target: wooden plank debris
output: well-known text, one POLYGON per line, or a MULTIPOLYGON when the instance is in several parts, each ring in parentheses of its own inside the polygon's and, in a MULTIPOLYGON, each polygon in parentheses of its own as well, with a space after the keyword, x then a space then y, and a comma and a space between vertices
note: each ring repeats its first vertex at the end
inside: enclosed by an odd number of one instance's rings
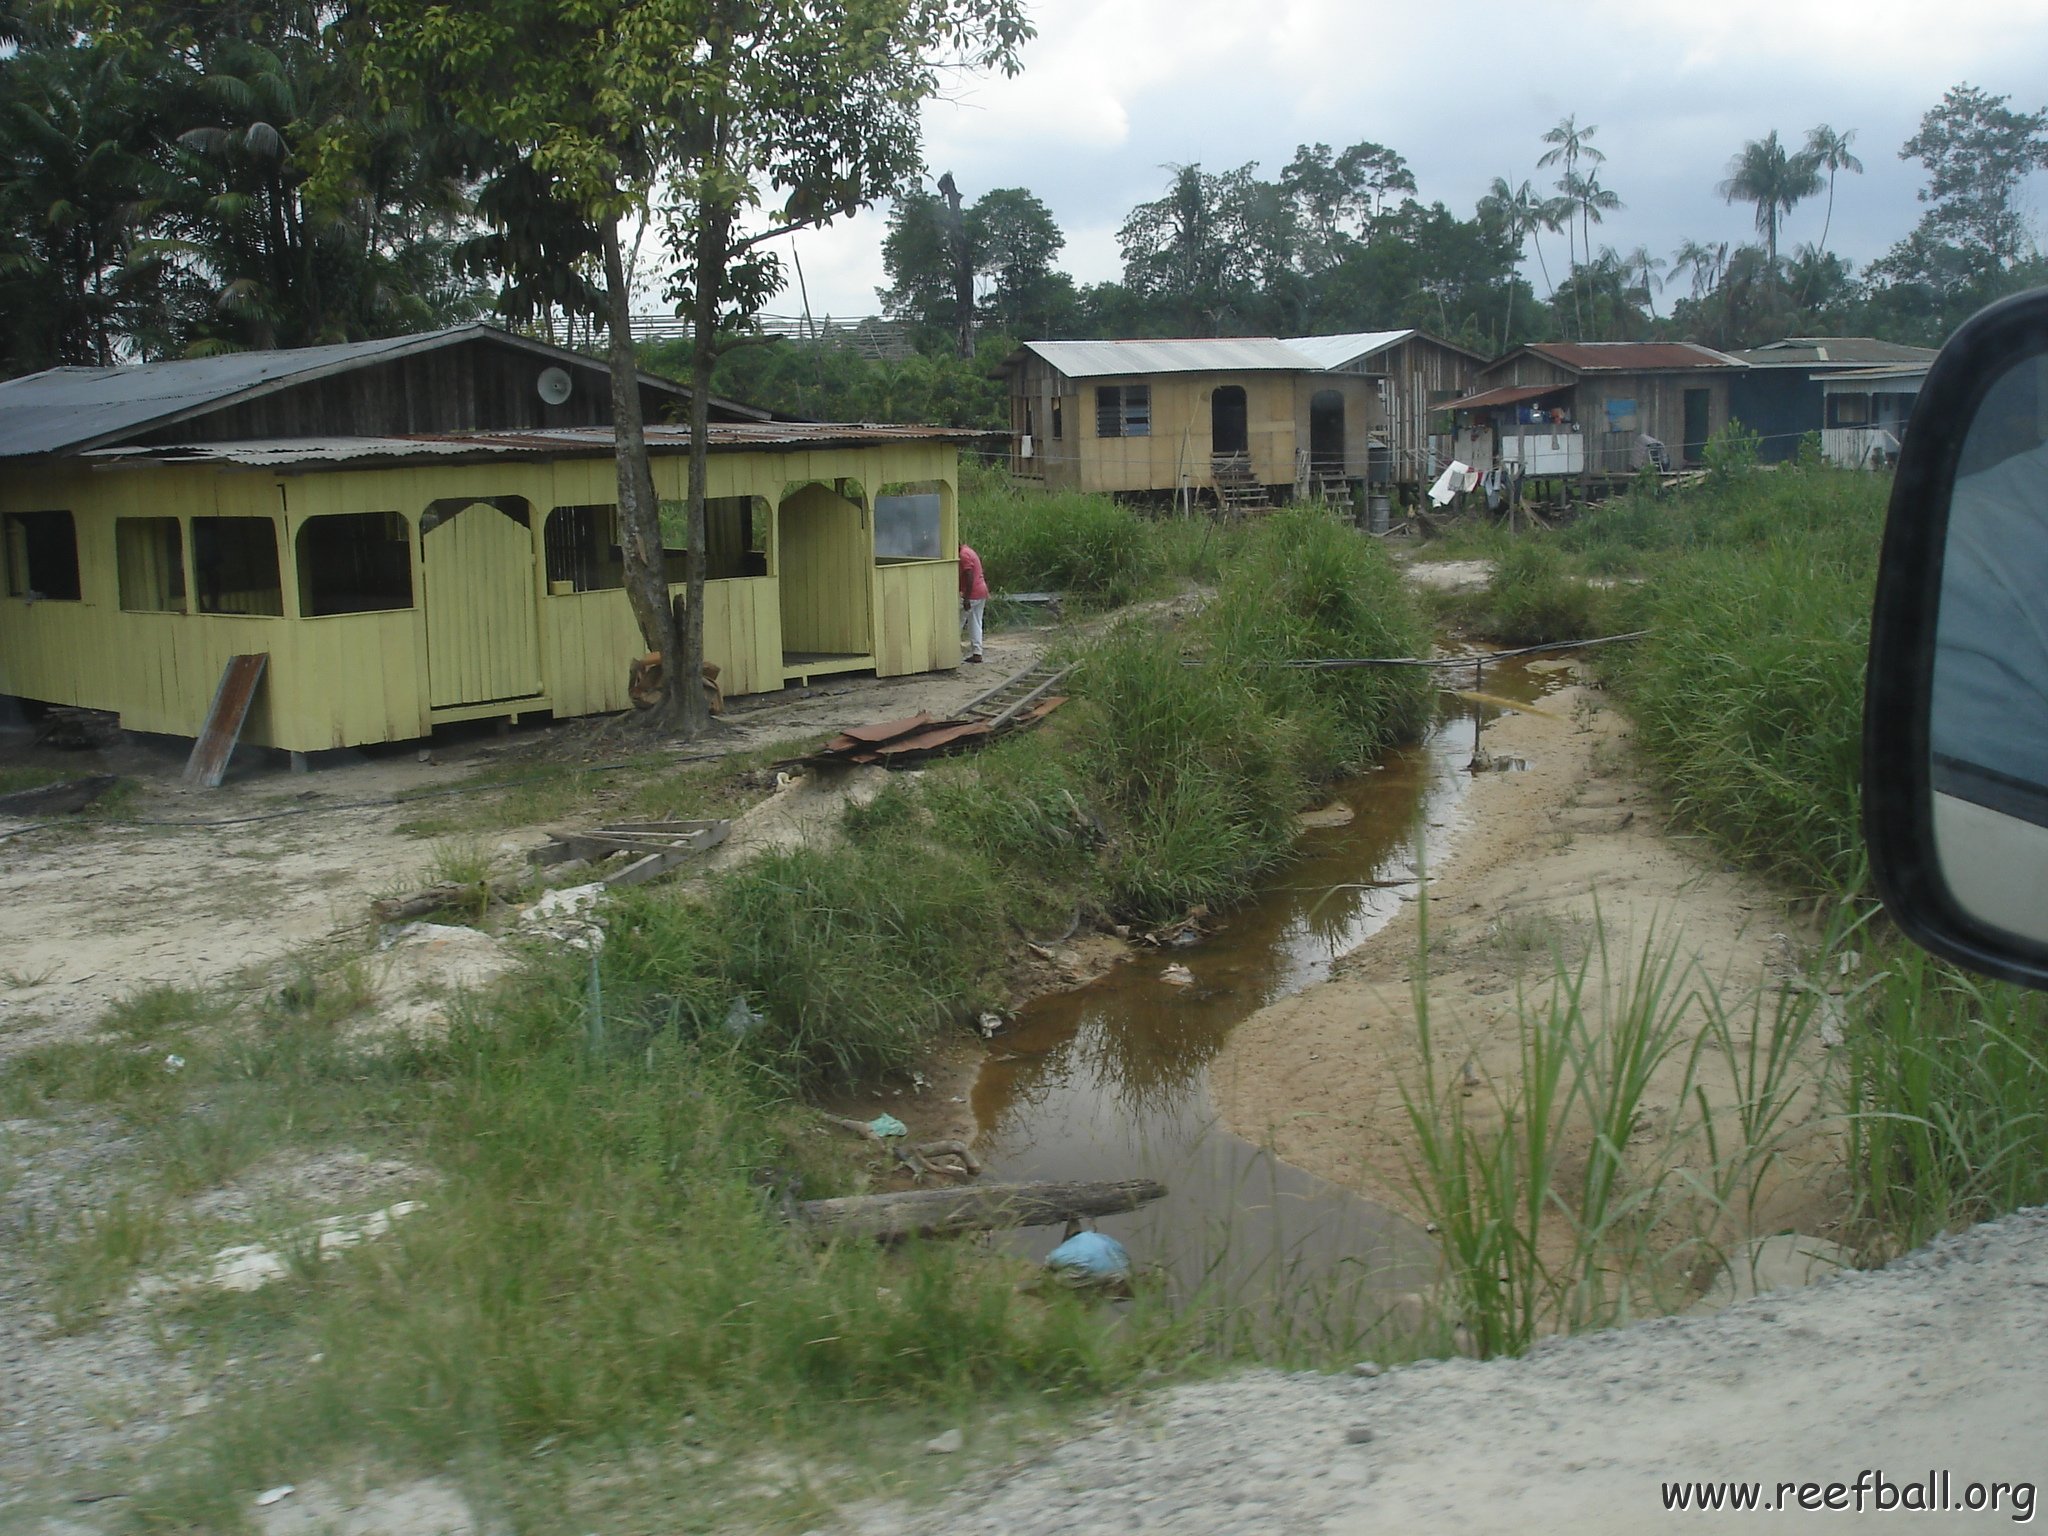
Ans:
POLYGON ((225 666, 205 722, 197 739, 183 774, 183 782, 209 788, 219 788, 244 725, 256 691, 266 673, 268 652, 236 655, 225 666))
POLYGON ((36 817, 77 812, 111 788, 117 781, 117 775, 103 774, 73 779, 17 791, 0 796, 0 816, 36 817))
POLYGON ((820 1234, 891 1241, 913 1236, 939 1236, 1004 1227, 1052 1225, 1087 1216, 1100 1216, 1133 1210, 1168 1193, 1165 1185, 1156 1180, 990 1184, 808 1201, 797 1206, 802 1221, 820 1234))
POLYGON ((578 859, 595 865, 625 855, 626 863, 601 879, 603 884, 614 888, 642 884, 672 872, 688 860, 723 843, 730 834, 730 820, 680 820, 614 823, 590 830, 552 831, 549 843, 531 855, 536 867, 547 867, 578 859))

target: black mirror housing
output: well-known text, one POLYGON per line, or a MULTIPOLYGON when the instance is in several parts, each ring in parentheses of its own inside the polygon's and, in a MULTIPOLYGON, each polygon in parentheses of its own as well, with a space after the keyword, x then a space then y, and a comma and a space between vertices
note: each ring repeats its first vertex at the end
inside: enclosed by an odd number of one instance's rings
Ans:
POLYGON ((1994 303, 1960 328, 1930 368, 1901 451, 1889 503, 1871 629, 1863 734, 1863 818, 1877 892, 1906 935, 1943 957, 1989 975, 2048 988, 2048 648, 2039 643, 2048 633, 2048 288, 1994 303))

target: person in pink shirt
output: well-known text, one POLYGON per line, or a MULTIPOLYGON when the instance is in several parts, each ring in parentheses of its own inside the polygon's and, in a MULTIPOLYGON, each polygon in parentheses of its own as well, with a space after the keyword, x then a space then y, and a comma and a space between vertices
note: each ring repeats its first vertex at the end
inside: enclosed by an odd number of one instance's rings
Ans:
POLYGON ((985 605, 989 592, 981 562, 976 552, 969 546, 962 544, 958 552, 959 582, 966 644, 970 651, 963 659, 968 663, 979 664, 983 662, 983 620, 985 605))

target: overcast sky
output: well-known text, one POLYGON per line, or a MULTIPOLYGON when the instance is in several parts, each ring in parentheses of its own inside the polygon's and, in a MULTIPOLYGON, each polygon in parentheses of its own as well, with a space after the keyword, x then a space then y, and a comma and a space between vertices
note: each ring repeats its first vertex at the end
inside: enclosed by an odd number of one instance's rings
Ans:
MULTIPOLYGON (((1371 0, 1033 0, 1037 32, 1017 79, 965 78, 926 110, 926 157, 933 177, 950 169, 969 202, 992 187, 1024 186, 1045 202, 1068 239, 1058 263, 1082 284, 1121 275, 1115 232, 1133 205, 1162 195, 1169 163, 1197 162, 1214 171, 1256 160, 1262 177, 1275 179, 1299 143, 1379 141, 1408 159, 1424 202, 1441 201, 1466 218, 1495 176, 1532 180, 1542 192, 1557 172, 1536 170, 1541 134, 1569 112, 1596 126, 1604 180, 1628 205, 1594 234, 1623 252, 1640 243, 1665 259, 1683 240, 1753 239, 1753 210, 1726 205, 1713 191, 1741 143, 1774 129, 1796 146, 1817 123, 1854 131, 1866 174, 1840 177, 1829 246, 1863 266, 1917 220, 1921 167, 1897 151, 1949 86, 1968 81, 2030 111, 2048 102, 2048 5, 2039 0, 1866 0, 1862 5, 1773 0, 1559 6, 1371 0)), ((814 315, 876 313, 886 211, 881 209, 795 239, 814 315)), ((1781 231, 1782 250, 1820 237, 1824 198, 1797 207, 1781 231)), ((1563 237, 1544 237, 1552 274, 1562 275, 1563 237)), ((768 308, 801 312, 794 282, 768 308)), ((2037 226, 2047 176, 2027 188, 2037 226)))

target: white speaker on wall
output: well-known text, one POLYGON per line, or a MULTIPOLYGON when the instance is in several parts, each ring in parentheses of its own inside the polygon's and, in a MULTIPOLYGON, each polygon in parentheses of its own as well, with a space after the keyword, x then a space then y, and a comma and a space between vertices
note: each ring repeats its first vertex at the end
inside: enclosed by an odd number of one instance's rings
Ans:
POLYGON ((541 370, 536 382, 537 391, 542 401, 549 405, 561 405, 570 398, 574 387, 572 376, 564 369, 558 366, 551 366, 541 370))

